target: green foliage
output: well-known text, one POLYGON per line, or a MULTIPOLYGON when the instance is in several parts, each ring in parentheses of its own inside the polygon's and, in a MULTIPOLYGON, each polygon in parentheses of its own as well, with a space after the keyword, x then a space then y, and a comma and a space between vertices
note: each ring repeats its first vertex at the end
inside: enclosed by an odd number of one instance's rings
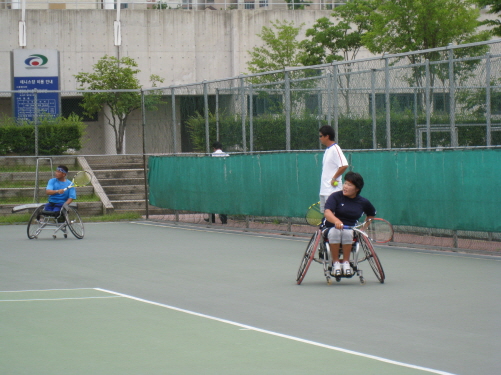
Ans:
MULTIPOLYGON (((286 123, 284 115, 264 115, 253 118, 253 151, 270 151, 286 149, 286 123)), ((339 143, 343 149, 373 149, 373 123, 370 117, 339 116, 338 122, 339 143)), ((291 118, 291 150, 312 150, 321 149, 318 140, 318 130, 321 126, 326 125, 326 121, 321 121, 312 115, 303 114, 302 116, 291 118)), ((416 136, 416 124, 425 125, 426 119, 423 114, 414 119, 414 113, 408 112, 391 114, 391 148, 413 148, 418 147, 416 136)), ((458 138, 460 146, 480 146, 486 144, 486 133, 485 126, 463 126, 459 124, 486 124, 485 117, 470 115, 464 115, 455 119, 458 125, 458 138)), ((243 151, 242 130, 242 120, 240 116, 220 116, 219 126, 220 140, 225 146, 225 151, 243 151)), ((205 118, 198 114, 188 119, 187 123, 190 135, 195 151, 204 153, 206 149, 205 130, 205 118)), ((381 114, 376 117, 376 138, 377 148, 386 148, 386 114, 381 114)), ((450 132, 432 132, 431 141, 431 147, 450 147, 450 132)), ((450 122, 449 115, 433 115, 431 119, 431 124, 447 126, 450 122)), ((209 119, 209 135, 211 142, 216 141, 216 124, 215 117, 211 115, 209 119)), ((248 150, 250 143, 250 125, 247 119, 245 124, 248 150)), ((493 141, 501 138, 501 134, 493 132, 493 141)), ((423 145, 426 145, 426 134, 423 134, 423 145)))
MULTIPOLYGON (((489 6, 490 8, 488 12, 492 14, 498 14, 499 17, 501 17, 501 2, 498 0, 477 0, 478 5, 482 7, 489 6)), ((497 36, 501 36, 501 19, 496 19, 494 20, 486 20, 482 22, 483 25, 487 25, 495 27, 491 31, 493 35, 497 36)))
POLYGON ((363 44, 373 53, 397 53, 421 50, 445 46, 451 43, 460 44, 467 43, 481 36, 480 40, 487 40, 489 36, 485 33, 477 33, 479 10, 471 6, 472 2, 468 0, 440 0, 428 1, 406 0, 374 0, 378 10, 371 15, 372 29, 362 37, 363 44))
MULTIPOLYGON (((296 28, 293 21, 278 21, 271 21, 272 28, 264 26, 261 33, 257 35, 264 41, 264 46, 260 47, 255 47, 249 51, 250 59, 247 64, 248 68, 251 73, 258 73, 270 71, 282 70, 287 67, 292 67, 301 66, 300 56, 299 41, 297 41, 297 37, 304 24, 296 28)), ((254 83, 269 82, 274 81, 276 77, 261 76, 251 80, 254 83)))
POLYGON ((301 58, 301 62, 306 66, 355 59, 362 46, 362 36, 371 28, 370 15, 375 9, 374 2, 365 0, 353 0, 336 8, 332 14, 336 22, 331 22, 327 17, 319 18, 312 28, 306 30, 306 36, 311 38, 302 41, 300 45, 304 52, 301 58))
MULTIPOLYGON (((103 110, 105 106, 109 108, 110 114, 104 113, 106 118, 107 124, 113 128, 115 134, 116 150, 118 154, 123 153, 124 139, 125 132, 128 116, 135 110, 141 108, 141 96, 140 91, 141 87, 139 81, 135 76, 141 71, 136 69, 138 65, 132 58, 124 57, 120 59, 110 56, 104 55, 93 67, 94 71, 91 73, 80 73, 75 76, 81 90, 114 90, 109 92, 83 93, 84 101, 82 105, 86 113, 91 116, 103 110), (132 90, 119 92, 115 90, 132 90)), ((147 105, 153 109, 160 100, 160 95, 153 92, 148 97, 147 105)), ((154 88, 158 82, 164 82, 158 75, 151 75, 150 80, 154 88)))
MULTIPOLYGON (((253 118, 253 151, 286 150, 285 131, 285 119, 284 115, 263 115, 253 118)), ((306 115, 291 118, 291 149, 318 149, 319 145, 318 136, 318 130, 325 122, 320 121, 313 115, 306 115)), ((242 118, 239 116, 230 116, 226 115, 219 118, 220 141, 225 145, 225 151, 239 151, 243 150, 242 130, 242 118)), ((187 120, 187 124, 195 152, 205 152, 206 148, 205 129, 205 118, 198 113, 187 120)), ((216 141, 216 123, 215 116, 210 115, 209 122, 209 135, 211 142, 216 141)), ((245 124, 248 150, 250 143, 250 121, 247 119, 245 124)))
MULTIPOLYGON (((69 149, 78 150, 82 149, 82 138, 86 127, 80 118, 76 115, 72 114, 68 118, 47 116, 41 117, 38 122, 38 147, 39 155, 60 155, 66 153, 69 149)), ((35 155, 35 126, 33 122, 25 121, 17 124, 14 119, 4 118, 0 123, 0 155, 6 155, 10 154, 21 155, 35 155)))

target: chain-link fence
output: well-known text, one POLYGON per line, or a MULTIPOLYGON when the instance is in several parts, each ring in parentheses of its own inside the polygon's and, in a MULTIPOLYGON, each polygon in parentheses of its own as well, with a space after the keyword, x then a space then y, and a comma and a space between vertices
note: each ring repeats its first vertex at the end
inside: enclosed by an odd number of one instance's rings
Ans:
MULTIPOLYGON (((421 149, 426 150, 501 145, 501 40, 393 55, 257 74, 186 85, 140 90, 102 91, 0 91, 0 154, 3 160, 17 158, 37 169, 36 164, 51 162, 55 164, 70 158, 71 169, 91 169, 98 182, 92 192, 100 203, 101 211, 136 211, 153 217, 201 223, 212 222, 210 213, 163 210, 145 204, 147 160, 149 155, 196 154, 203 156, 211 152, 213 143, 218 140, 230 154, 256 154, 261 152, 303 150, 322 150, 317 135, 321 125, 331 125, 335 130, 338 143, 346 150, 421 149), (92 114, 86 111, 86 99, 107 96, 110 103, 122 100, 129 106, 120 114, 110 105, 92 114)), ((235 227, 284 230, 290 232, 309 232, 302 218, 269 217, 233 215, 227 218, 235 227)), ((445 235, 457 246, 457 233, 444 230, 445 235)), ((30 169, 27 180, 38 181, 30 169)), ((4 172, 23 174, 22 168, 4 172)), ((45 187, 47 175, 38 184, 45 187)), ((498 237, 485 233, 487 240, 498 237)))

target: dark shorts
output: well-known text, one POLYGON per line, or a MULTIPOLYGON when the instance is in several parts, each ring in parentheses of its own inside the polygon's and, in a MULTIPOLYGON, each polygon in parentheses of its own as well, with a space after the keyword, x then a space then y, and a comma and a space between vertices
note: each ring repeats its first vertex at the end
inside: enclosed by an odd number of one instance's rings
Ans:
POLYGON ((50 202, 45 205, 44 210, 47 211, 59 212, 61 209, 63 205, 63 203, 54 203, 50 202))

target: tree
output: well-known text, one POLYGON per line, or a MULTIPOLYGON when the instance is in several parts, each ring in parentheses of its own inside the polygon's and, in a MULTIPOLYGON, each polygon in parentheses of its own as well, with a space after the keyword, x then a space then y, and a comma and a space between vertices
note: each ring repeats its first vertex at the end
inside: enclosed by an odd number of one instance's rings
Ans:
MULTIPOLYGON (((128 116, 135 110, 141 108, 141 86, 136 76, 141 71, 135 68, 139 65, 132 58, 124 57, 120 59, 110 56, 104 55, 93 67, 94 72, 90 73, 78 73, 75 77, 80 86, 79 89, 84 90, 137 90, 122 92, 117 91, 105 92, 97 92, 83 93, 83 101, 82 106, 86 114, 93 115, 108 107, 111 113, 104 112, 107 124, 113 128, 115 136, 115 144, 117 154, 122 154, 124 150, 124 137, 128 116)), ((148 107, 153 107, 160 101, 160 95, 154 94, 145 96, 148 100, 146 103, 148 107)), ((150 75, 150 81, 155 88, 158 81, 163 83, 163 79, 155 75, 150 75)))
POLYGON ((312 28, 306 30, 306 36, 312 38, 302 41, 300 45, 304 52, 301 61, 304 65, 314 65, 326 63, 330 63, 334 61, 343 61, 354 60, 363 45, 362 40, 362 36, 371 28, 370 15, 375 9, 373 1, 367 0, 354 0, 335 8, 332 16, 337 23, 332 22, 327 17, 319 18, 312 28))
MULTIPOLYGON (((498 14, 500 18, 501 16, 501 2, 498 0, 477 0, 478 4, 482 7, 487 6, 491 7, 488 13, 494 14, 498 14)), ((482 24, 489 25, 495 27, 490 31, 494 34, 492 35, 501 36, 501 19, 496 19, 498 20, 487 20, 482 22, 482 24)))
POLYGON ((251 59, 247 64, 248 68, 251 73, 257 73, 269 71, 280 70, 289 67, 301 66, 299 42, 297 38, 304 23, 297 27, 294 26, 294 22, 281 21, 277 20, 276 22, 271 21, 273 28, 264 26, 261 33, 257 34, 264 42, 264 46, 260 47, 255 47, 249 52, 251 59))
MULTIPOLYGON (((430 1, 408 0, 375 0, 377 10, 371 14, 372 29, 362 36, 362 43, 374 54, 385 52, 390 53, 398 53, 429 49, 446 46, 451 43, 460 44, 489 39, 487 33, 477 33, 479 10, 473 7, 470 0, 436 0, 430 1)), ((410 58, 412 63, 415 58, 411 56, 410 58)))
MULTIPOLYGON (((370 28, 370 14, 374 11, 375 7, 371 0, 352 0, 345 4, 335 8, 334 12, 331 14, 335 22, 326 17, 320 18, 311 28, 306 31, 306 36, 311 38, 302 41, 300 45, 304 52, 301 58, 301 62, 305 65, 315 65, 334 62, 335 61, 348 61, 356 59, 358 53, 363 46, 362 41, 362 37, 370 28)), ((350 74, 338 75, 338 83, 340 87, 349 89, 350 85, 350 74)), ((349 90, 340 90, 341 95, 345 98, 347 113, 351 113, 350 104, 350 94, 349 90)), ((351 70, 351 64, 347 63, 340 66, 344 73, 349 73, 351 70)))
MULTIPOLYGON (((487 31, 477 33, 479 10, 472 6, 472 0, 435 0, 431 1, 409 0, 374 0, 377 10, 371 14, 372 29, 362 36, 362 41, 369 51, 375 54, 386 52, 391 53, 400 53, 444 47, 452 43, 457 44, 471 43, 488 40, 490 36, 487 31)), ((437 61, 449 59, 446 52, 433 51, 425 53, 408 55, 395 60, 407 58, 413 64, 422 63, 426 60, 437 61)), ((465 79, 473 73, 479 61, 465 61, 454 64, 454 79, 465 79)), ((433 66, 430 70, 430 86, 434 87, 437 78, 445 83, 449 78, 449 69, 446 63, 433 66)), ((415 66, 407 80, 410 86, 425 87, 425 66, 415 66)), ((478 56, 486 53, 488 46, 479 46, 460 49, 455 57, 478 56)), ((420 92, 424 97, 424 89, 420 92)))

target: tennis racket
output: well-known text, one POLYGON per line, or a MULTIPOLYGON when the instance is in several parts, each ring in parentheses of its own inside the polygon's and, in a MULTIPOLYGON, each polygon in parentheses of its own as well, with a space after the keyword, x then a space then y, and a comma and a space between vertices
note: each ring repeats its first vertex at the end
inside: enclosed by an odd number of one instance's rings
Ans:
POLYGON ((306 220, 309 225, 316 226, 320 225, 324 216, 320 211, 320 202, 317 202, 309 207, 307 211, 305 216, 306 220))
POLYGON ((345 226, 345 229, 356 229, 361 231, 365 233, 369 239, 373 242, 380 243, 386 243, 392 240, 394 232, 392 225, 387 221, 383 219, 379 218, 373 218, 359 225, 353 227, 349 227, 345 226))
POLYGON ((79 171, 73 178, 70 185, 64 189, 64 191, 68 190, 70 188, 78 187, 82 187, 87 185, 91 182, 92 178, 92 177, 90 173, 86 171, 79 171))

